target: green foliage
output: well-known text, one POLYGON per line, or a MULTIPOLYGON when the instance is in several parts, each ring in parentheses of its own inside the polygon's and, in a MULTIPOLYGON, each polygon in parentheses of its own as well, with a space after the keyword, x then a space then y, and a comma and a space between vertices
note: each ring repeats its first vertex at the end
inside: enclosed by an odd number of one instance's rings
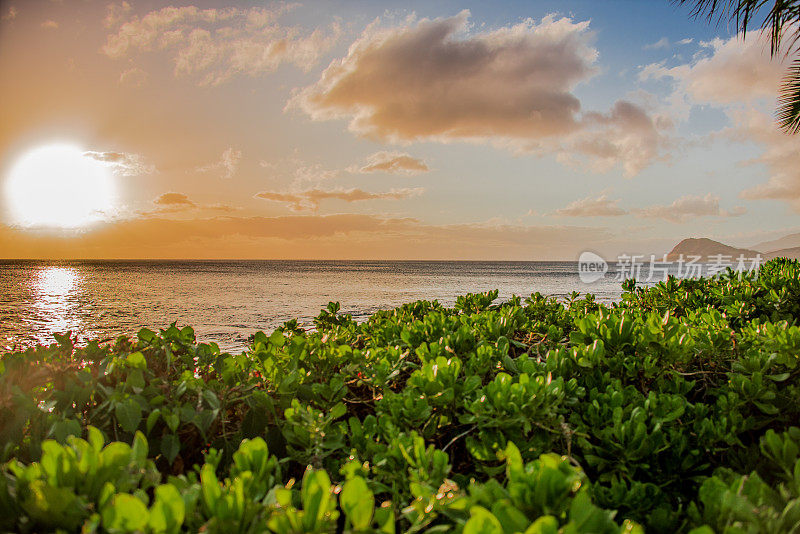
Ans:
POLYGON ((216 345, 197 344, 191 328, 143 329, 133 339, 76 347, 69 335, 57 336, 56 343, 0 356, 0 531, 41 532, 379 532, 556 533, 601 532, 800 532, 800 281, 799 262, 774 259, 757 275, 728 272, 712 279, 675 280, 645 288, 626 281, 622 301, 608 307, 573 293, 565 303, 537 294, 498 303, 496 292, 460 297, 452 309, 424 300, 377 313, 359 325, 332 303, 315 320, 316 332, 305 332, 293 321, 269 335, 256 332, 249 350, 237 355, 222 353, 216 345))

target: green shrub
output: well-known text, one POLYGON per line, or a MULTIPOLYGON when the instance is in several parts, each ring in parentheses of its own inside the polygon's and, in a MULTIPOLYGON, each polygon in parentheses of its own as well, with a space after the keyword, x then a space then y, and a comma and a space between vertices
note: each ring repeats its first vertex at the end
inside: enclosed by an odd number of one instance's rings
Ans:
POLYGON ((460 297, 452 309, 424 300, 377 313, 359 325, 333 302, 315 319, 316 332, 304 332, 293 320, 269 335, 257 332, 247 352, 226 354, 213 344, 197 344, 191 327, 142 330, 133 339, 76 347, 70 335, 56 336, 56 343, 0 356, 0 530, 27 532, 466 532, 470 533, 685 532, 800 532, 800 272, 799 262, 780 259, 766 264, 758 276, 731 272, 701 280, 670 280, 649 288, 626 281, 621 302, 608 306, 574 293, 565 303, 538 294, 497 303, 497 291, 460 297))

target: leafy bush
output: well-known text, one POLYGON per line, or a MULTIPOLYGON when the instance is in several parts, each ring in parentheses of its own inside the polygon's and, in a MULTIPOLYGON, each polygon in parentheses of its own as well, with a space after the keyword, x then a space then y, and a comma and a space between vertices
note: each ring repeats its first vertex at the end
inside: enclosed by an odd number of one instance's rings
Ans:
POLYGON ((27 532, 463 532, 467 533, 634 532, 800 532, 800 263, 781 259, 768 263, 758 276, 731 272, 701 280, 670 280, 649 288, 626 281, 621 302, 608 306, 574 294, 564 303, 537 294, 496 304, 497 292, 460 297, 452 309, 424 300, 377 313, 359 325, 332 303, 315 319, 315 332, 304 332, 293 320, 269 335, 257 332, 247 352, 226 354, 213 344, 197 344, 192 328, 142 329, 134 339, 76 347, 70 335, 56 336, 56 343, 0 356, 0 530, 27 532))

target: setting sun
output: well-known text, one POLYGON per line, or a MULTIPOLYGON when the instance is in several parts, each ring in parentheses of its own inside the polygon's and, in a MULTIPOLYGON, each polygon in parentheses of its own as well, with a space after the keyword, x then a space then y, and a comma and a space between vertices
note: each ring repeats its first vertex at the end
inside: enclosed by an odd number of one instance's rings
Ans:
POLYGON ((111 169, 104 163, 86 156, 85 151, 76 145, 64 144, 53 144, 38 147, 22 154, 11 168, 6 180, 6 199, 15 222, 23 226, 32 227, 76 228, 86 226, 103 218, 113 206, 115 185, 111 169))

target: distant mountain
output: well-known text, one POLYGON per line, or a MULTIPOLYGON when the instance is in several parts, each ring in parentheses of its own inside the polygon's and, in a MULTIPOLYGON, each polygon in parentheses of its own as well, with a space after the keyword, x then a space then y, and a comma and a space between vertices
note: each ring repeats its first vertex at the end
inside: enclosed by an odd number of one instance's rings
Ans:
POLYGON ((772 259, 778 257, 786 257, 790 259, 800 259, 800 247, 791 247, 793 248, 788 248, 777 250, 763 254, 763 259, 766 260, 772 259))
POLYGON ((701 261, 714 261, 711 257, 720 255, 729 257, 734 260, 742 255, 746 258, 754 258, 760 253, 754 250, 735 248, 707 238, 689 238, 683 240, 672 249, 667 256, 667 261, 679 261, 681 254, 685 260, 692 256, 700 256, 701 261))
POLYGON ((764 253, 771 253, 775 251, 800 247, 800 233, 794 233, 775 240, 767 241, 756 244, 751 247, 754 250, 764 253))

